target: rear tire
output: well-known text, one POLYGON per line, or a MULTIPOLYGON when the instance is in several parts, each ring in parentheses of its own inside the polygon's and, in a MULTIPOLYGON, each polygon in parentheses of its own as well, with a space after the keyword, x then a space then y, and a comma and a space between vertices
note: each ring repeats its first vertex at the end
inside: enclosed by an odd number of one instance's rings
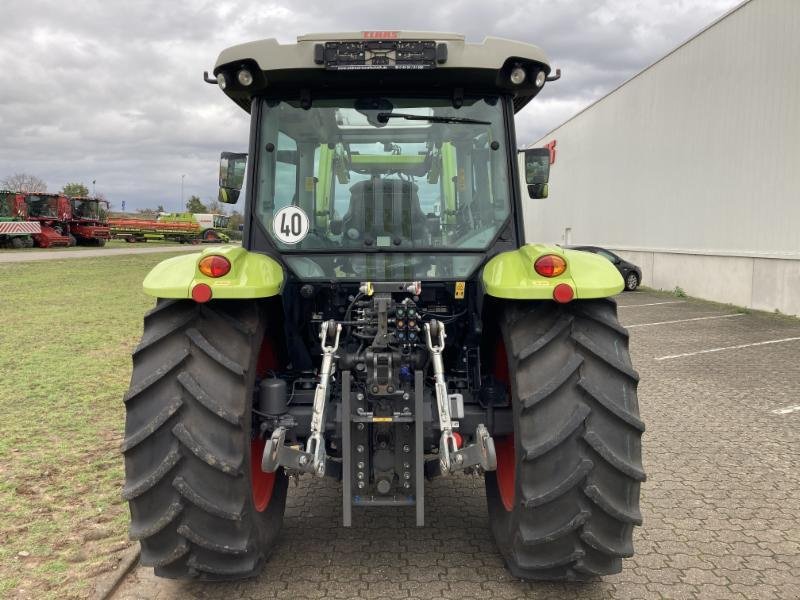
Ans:
POLYGON ((634 291, 639 285, 639 278, 637 274, 632 272, 626 276, 625 283, 625 289, 628 291, 634 291))
POLYGON ((10 244, 12 248, 17 249, 21 249, 25 247, 25 243, 21 236, 15 236, 10 238, 10 244))
POLYGON ((590 300, 561 305, 551 302, 508 302, 501 318, 501 328, 507 356, 507 370, 513 407, 515 437, 495 439, 499 470, 485 475, 491 528, 498 546, 512 574, 523 579, 580 581, 620 572, 623 558, 633 556, 632 529, 642 522, 639 506, 640 484, 645 478, 641 462, 641 436, 645 426, 639 418, 636 390, 638 377, 630 362, 627 331, 618 324, 614 300, 590 300))
POLYGON ((130 537, 141 542, 141 564, 154 567, 157 576, 181 579, 230 580, 257 576, 273 547, 282 522, 288 480, 281 469, 270 481, 269 494, 265 501, 258 440, 251 438, 251 409, 256 361, 266 323, 265 312, 261 304, 251 301, 221 301, 200 305, 190 301, 160 300, 155 309, 146 315, 142 341, 134 352, 131 385, 125 397, 126 417, 124 451, 126 476, 123 498, 129 501, 131 516, 130 537), (254 493, 254 481, 263 489, 254 493), (259 496, 260 511, 253 496, 259 496))

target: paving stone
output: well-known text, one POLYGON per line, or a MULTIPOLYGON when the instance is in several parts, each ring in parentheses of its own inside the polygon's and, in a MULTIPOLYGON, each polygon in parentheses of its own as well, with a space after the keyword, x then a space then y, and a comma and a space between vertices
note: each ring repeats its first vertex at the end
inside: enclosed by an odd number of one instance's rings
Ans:
MULTIPOLYGON (((341 528, 341 485, 333 481, 305 478, 290 488, 282 539, 261 577, 234 584, 190 584, 154 578, 152 569, 140 568, 129 574, 114 600, 310 598, 380 598, 538 600, 694 599, 798 600, 800 596, 800 460, 797 443, 800 413, 778 416, 769 411, 796 402, 800 381, 797 365, 798 345, 780 344, 659 361, 656 357, 764 340, 800 336, 800 322, 753 313, 742 317, 631 329, 632 360, 640 374, 639 405, 647 427, 642 447, 648 479, 642 486, 643 527, 635 529, 635 558, 623 561, 623 572, 589 584, 524 583, 508 574, 488 529, 483 483, 480 479, 457 476, 427 484, 426 528, 415 528, 413 511, 354 510, 354 528, 341 528)), ((626 309, 619 311, 624 324, 640 324, 729 312, 692 300, 679 304, 626 309)), ((664 297, 647 292, 621 295, 619 302, 625 305, 664 301, 664 297)))

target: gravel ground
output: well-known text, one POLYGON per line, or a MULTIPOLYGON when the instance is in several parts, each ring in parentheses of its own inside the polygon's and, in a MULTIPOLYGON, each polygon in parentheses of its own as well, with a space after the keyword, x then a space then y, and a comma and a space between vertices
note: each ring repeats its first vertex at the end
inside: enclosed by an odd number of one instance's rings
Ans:
POLYGON ((640 407, 648 428, 644 440, 644 463, 649 477, 642 489, 643 526, 635 531, 636 556, 625 561, 623 573, 589 584, 524 583, 508 575, 489 533, 482 480, 461 476, 429 483, 426 494, 427 528, 415 529, 411 510, 354 510, 354 528, 341 528, 340 485, 306 477, 290 489, 282 538, 263 574, 258 579, 232 584, 183 583, 155 578, 151 569, 137 568, 124 581, 114 599, 158 598, 252 599, 261 598, 496 598, 677 599, 681 598, 800 599, 800 434, 800 320, 761 314, 737 314, 727 307, 647 292, 620 295, 620 320, 630 328, 633 361, 640 374, 640 407))

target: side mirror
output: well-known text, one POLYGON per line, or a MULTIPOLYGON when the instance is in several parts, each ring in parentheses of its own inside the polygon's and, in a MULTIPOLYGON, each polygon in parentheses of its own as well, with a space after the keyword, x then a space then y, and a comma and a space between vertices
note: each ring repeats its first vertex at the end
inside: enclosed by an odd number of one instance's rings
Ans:
POLYGON ((549 188, 547 183, 542 184, 528 184, 528 194, 531 199, 544 199, 548 197, 549 193, 549 188))
POLYGON ((237 202, 244 180, 247 158, 247 154, 227 152, 222 152, 220 159, 219 188, 218 200, 223 203, 233 204, 237 202))
POLYGON ((550 163, 550 150, 547 148, 532 148, 523 150, 526 182, 530 198, 535 199, 548 198, 548 187, 550 163))

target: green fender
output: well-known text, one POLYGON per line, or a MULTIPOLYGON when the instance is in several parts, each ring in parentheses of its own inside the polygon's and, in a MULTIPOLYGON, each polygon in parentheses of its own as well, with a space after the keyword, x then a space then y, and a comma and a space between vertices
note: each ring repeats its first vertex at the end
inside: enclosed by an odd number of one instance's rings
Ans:
POLYGON ((212 299, 242 299, 263 298, 278 295, 284 280, 284 273, 281 265, 273 259, 264 255, 249 252, 238 246, 219 246, 212 248, 208 248, 199 253, 178 256, 161 262, 152 269, 144 279, 143 288, 146 294, 160 298, 191 299, 191 291, 196 284, 204 283, 212 288, 212 299), (198 269, 199 260, 208 255, 219 255, 228 259, 232 265, 229 273, 219 278, 211 278, 204 275, 198 269))
POLYGON ((499 254, 488 261, 483 270, 482 277, 485 292, 491 296, 507 299, 523 299, 552 300, 554 287, 562 282, 572 286, 575 299, 603 298, 615 295, 621 292, 624 287, 623 278, 611 262, 599 255, 581 251, 564 249, 560 247, 540 244, 528 244, 516 250, 499 254), (563 257, 567 265, 565 272, 559 276, 550 278, 539 276, 534 269, 534 264, 537 259, 546 254, 555 254, 563 257))

